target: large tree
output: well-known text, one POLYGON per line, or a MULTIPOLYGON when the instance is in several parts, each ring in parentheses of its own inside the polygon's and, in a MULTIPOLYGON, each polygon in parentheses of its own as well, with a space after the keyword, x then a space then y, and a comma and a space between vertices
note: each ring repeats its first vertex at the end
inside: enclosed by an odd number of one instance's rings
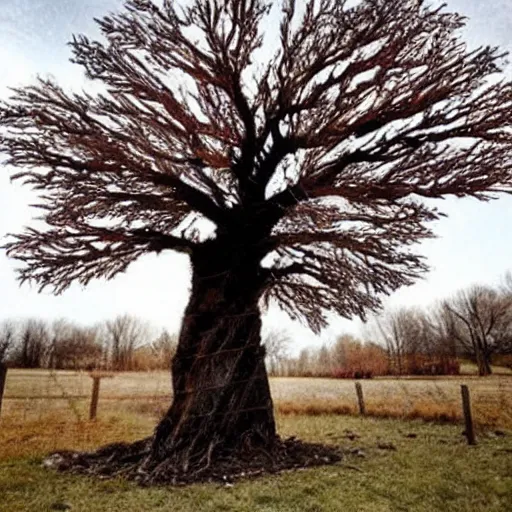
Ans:
POLYGON ((445 323, 449 337, 457 342, 464 353, 473 359, 477 365, 479 376, 491 375, 492 371, 492 357, 496 354, 510 352, 512 336, 512 296, 501 293, 491 288, 477 285, 465 290, 460 291, 456 296, 443 302, 445 323))
POLYGON ((192 271, 191 292, 172 369, 174 392, 173 404, 157 428, 141 470, 155 478, 172 471, 185 474, 214 463, 227 453, 275 448, 277 440, 260 332, 261 308, 272 302, 318 331, 325 325, 327 311, 346 317, 360 316, 379 307, 380 297, 414 281, 428 267, 410 245, 433 235, 427 224, 441 215, 429 199, 447 196, 486 198, 512 189, 511 136, 512 84, 499 78, 503 54, 496 48, 467 49, 459 34, 465 18, 417 0, 321 0, 268 2, 264 0, 192 0, 181 8, 173 1, 127 0, 124 11, 98 20, 104 38, 98 42, 81 35, 72 39, 73 61, 84 67, 88 78, 102 84, 92 93, 69 94, 50 79, 18 90, 0 109, 0 123, 4 130, 0 148, 9 155, 8 164, 19 169, 15 176, 39 191, 47 228, 25 230, 6 245, 9 255, 21 261, 20 278, 61 292, 74 281, 84 284, 97 277, 111 278, 145 253, 172 250, 189 254, 192 271))

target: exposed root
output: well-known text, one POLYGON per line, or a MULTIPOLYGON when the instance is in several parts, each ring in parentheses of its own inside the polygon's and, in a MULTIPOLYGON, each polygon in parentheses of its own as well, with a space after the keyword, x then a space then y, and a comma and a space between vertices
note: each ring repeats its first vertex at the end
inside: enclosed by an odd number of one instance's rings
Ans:
POLYGON ((102 478, 123 477, 137 482, 142 485, 182 485, 199 482, 216 482, 229 483, 242 478, 249 478, 271 473, 316 466, 334 464, 342 459, 341 451, 335 447, 303 442, 293 437, 285 440, 278 439, 270 451, 256 449, 244 453, 240 451, 224 455, 216 453, 214 458, 210 447, 206 452, 206 456, 194 463, 190 462, 186 468, 173 463, 174 458, 171 456, 158 464, 152 464, 150 459, 152 438, 147 438, 131 444, 123 443, 111 444, 91 453, 77 452, 56 452, 47 457, 43 463, 45 467, 74 473, 92 475, 102 478))

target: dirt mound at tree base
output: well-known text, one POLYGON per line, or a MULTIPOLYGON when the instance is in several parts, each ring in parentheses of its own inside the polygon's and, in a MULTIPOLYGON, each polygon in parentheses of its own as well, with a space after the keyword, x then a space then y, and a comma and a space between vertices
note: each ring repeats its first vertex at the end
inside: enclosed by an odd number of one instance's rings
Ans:
POLYGON ((278 473, 282 471, 334 464, 342 460, 342 452, 338 447, 303 442, 293 437, 285 440, 277 439, 271 451, 256 449, 242 453, 233 453, 224 456, 220 455, 210 462, 204 461, 186 468, 173 466, 171 457, 156 465, 148 466, 146 462, 150 453, 152 437, 131 444, 119 443, 108 445, 93 453, 64 451, 52 453, 42 462, 45 467, 61 471, 107 478, 122 477, 137 482, 141 485, 183 485, 202 482, 213 482, 230 483, 240 479, 278 473))

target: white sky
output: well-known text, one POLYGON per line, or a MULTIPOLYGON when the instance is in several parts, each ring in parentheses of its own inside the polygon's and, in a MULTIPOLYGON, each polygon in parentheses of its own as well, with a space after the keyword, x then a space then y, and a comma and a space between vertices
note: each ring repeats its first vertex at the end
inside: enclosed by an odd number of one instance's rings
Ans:
MULTIPOLYGON (((50 318, 66 317, 84 323, 92 323, 127 312, 147 320, 157 327, 165 327, 174 332, 178 330, 188 295, 189 273, 187 258, 169 253, 158 256, 148 255, 132 265, 125 274, 119 275, 111 282, 95 281, 85 289, 76 285, 57 298, 48 292, 40 294, 28 285, 19 288, 14 271, 15 264, 2 253, 0 257, 0 318, 35 316, 50 318)), ((474 282, 497 283, 506 271, 512 268, 512 238, 510 234, 512 214, 512 197, 504 197, 490 203, 482 203, 472 200, 447 200, 439 205, 450 217, 437 223, 436 230, 439 238, 424 243, 418 250, 428 258, 432 270, 424 279, 411 287, 400 290, 385 302, 391 306, 428 304, 474 282)), ((68 62, 69 49, 65 44, 73 32, 93 35, 96 31, 92 18, 103 14, 121 4, 121 0, 0 0, 0 98, 8 95, 8 87, 31 82, 36 74, 53 75, 63 85, 79 86, 83 81, 81 68, 68 62)), ((472 45, 495 44, 512 52, 512 0, 447 0, 449 8, 470 17, 465 39, 472 45)), ((32 214, 28 206, 30 193, 9 182, 7 169, 0 169, 0 242, 7 232, 17 232, 30 221, 32 214)), ((360 333, 360 323, 335 318, 319 338, 278 311, 272 309, 265 319, 265 327, 286 328, 294 340, 294 351, 307 345, 330 341, 342 332, 360 333)))

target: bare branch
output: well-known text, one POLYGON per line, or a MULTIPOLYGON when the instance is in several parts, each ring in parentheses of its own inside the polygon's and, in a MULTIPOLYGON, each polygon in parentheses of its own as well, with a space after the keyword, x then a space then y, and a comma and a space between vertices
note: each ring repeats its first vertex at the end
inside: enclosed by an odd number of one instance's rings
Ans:
POLYGON ((172 1, 128 0, 123 11, 99 19, 102 42, 76 35, 71 43, 74 61, 85 69, 88 78, 102 83, 102 93, 69 94, 48 79, 15 91, 12 99, 0 105, 0 150, 8 155, 7 165, 18 168, 14 176, 40 192, 40 205, 48 230, 28 230, 7 245, 8 253, 22 262, 20 277, 61 291, 75 280, 85 284, 93 277, 111 277, 147 251, 176 250, 190 254, 194 273, 225 276, 226 286, 243 274, 266 303, 276 301, 295 318, 302 317, 316 331, 325 325, 327 310, 349 317, 379 308, 381 296, 413 282, 428 268, 412 245, 433 235, 428 223, 442 217, 431 201, 451 195, 487 200, 512 190, 512 84, 500 77, 504 54, 490 46, 468 50, 459 35, 465 18, 417 0, 363 0, 357 3, 335 0, 282 1, 275 54, 266 62, 259 62, 271 6, 262 0, 193 0, 181 9, 172 1), (203 256, 212 265, 198 265, 203 256))

